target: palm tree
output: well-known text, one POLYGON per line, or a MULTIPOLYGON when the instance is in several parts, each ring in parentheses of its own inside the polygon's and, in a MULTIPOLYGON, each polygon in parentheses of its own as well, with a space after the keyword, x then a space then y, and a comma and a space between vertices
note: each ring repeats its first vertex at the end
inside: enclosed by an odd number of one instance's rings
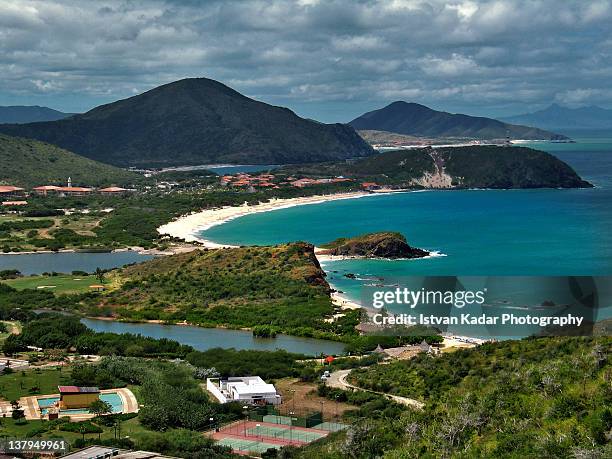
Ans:
POLYGON ((104 283, 104 271, 99 267, 97 267, 94 274, 99 281, 100 283, 104 283))

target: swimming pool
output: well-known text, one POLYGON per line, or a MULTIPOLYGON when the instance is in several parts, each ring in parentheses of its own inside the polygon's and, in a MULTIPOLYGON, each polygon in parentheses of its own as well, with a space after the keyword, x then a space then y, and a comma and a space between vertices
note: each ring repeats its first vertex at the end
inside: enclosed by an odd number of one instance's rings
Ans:
MULTIPOLYGON (((100 400, 107 402, 111 405, 113 413, 119 413, 123 412, 123 401, 118 392, 111 392, 109 393, 103 393, 99 395, 100 400)), ((59 397, 42 397, 37 399, 38 404, 41 409, 43 415, 47 414, 48 408, 52 407, 59 401, 59 397)), ((90 412, 86 407, 81 409, 71 409, 61 410, 60 414, 87 414, 90 412)))

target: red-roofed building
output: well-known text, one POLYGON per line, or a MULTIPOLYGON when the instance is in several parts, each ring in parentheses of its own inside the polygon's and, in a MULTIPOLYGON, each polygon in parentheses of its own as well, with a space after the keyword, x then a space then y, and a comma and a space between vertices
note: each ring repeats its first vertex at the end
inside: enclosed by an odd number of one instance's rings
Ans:
POLYGON ((98 192, 104 195, 117 195, 129 193, 131 190, 119 187, 106 187, 108 188, 99 189, 98 192))
POLYGON ((24 189, 19 187, 11 186, 0 185, 0 197, 7 197, 20 196, 24 195, 24 189))
POLYGON ((67 186, 69 187, 60 187, 58 191, 62 194, 67 195, 76 196, 80 196, 87 195, 95 190, 91 189, 93 188, 77 187, 67 186))
POLYGON ((366 190, 370 191, 371 190, 375 190, 381 188, 379 187, 381 186, 374 182, 363 182, 362 184, 361 182, 361 187, 366 190))
POLYGON ((33 188, 34 192, 40 195, 46 196, 51 193, 58 193, 61 187, 55 186, 45 185, 47 186, 40 186, 33 188))

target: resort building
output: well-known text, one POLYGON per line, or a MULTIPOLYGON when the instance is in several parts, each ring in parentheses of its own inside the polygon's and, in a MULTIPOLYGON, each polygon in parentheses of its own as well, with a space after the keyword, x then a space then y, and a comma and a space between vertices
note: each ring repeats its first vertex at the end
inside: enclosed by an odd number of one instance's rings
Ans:
POLYGON ((119 187, 106 187, 108 188, 99 189, 98 192, 103 195, 121 195, 126 194, 134 190, 131 190, 119 187))
POLYGON ((58 387, 60 396, 59 405, 60 410, 83 408, 87 408, 94 401, 99 400, 100 392, 99 388, 95 387, 62 386, 58 387))
POLYGON ((46 186, 40 186, 33 188, 33 190, 36 194, 44 196, 47 196, 48 194, 57 193, 61 187, 48 185, 44 185, 46 186))
POLYGON ((91 194, 94 190, 91 188, 79 187, 75 187, 69 186, 71 187, 60 187, 58 191, 61 196, 85 196, 91 194))
POLYGON ((85 196, 90 194, 94 191, 92 188, 78 187, 69 186, 63 187, 56 186, 50 185, 46 185, 33 188, 33 191, 38 194, 44 196, 51 194, 55 194, 59 196, 85 196))
POLYGON ((0 198, 7 198, 12 197, 23 196, 25 191, 24 189, 19 187, 11 186, 0 185, 0 198))
POLYGON ((235 401, 253 405, 261 405, 270 404, 277 405, 281 403, 281 395, 277 393, 275 385, 266 383, 260 376, 249 376, 247 377, 231 377, 227 379, 211 378, 207 378, 207 390, 221 403, 226 403, 235 401))

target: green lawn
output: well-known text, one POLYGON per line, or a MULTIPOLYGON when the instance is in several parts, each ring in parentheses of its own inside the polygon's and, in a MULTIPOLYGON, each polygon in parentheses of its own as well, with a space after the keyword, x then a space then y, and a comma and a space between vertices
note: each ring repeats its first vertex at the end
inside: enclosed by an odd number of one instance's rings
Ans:
POLYGON ((100 284, 99 280, 94 275, 84 276, 62 275, 56 276, 30 276, 7 280, 3 282, 18 290, 29 289, 45 289, 57 294, 62 294, 81 293, 91 291, 90 286, 100 284))
POLYGON ((54 368, 44 370, 40 369, 23 371, 17 370, 10 374, 4 374, 0 376, 0 397, 5 400, 15 400, 24 396, 54 394, 58 392, 57 385, 70 384, 70 369, 66 368, 58 369, 54 368), (33 391, 38 387, 39 391, 33 391))
MULTIPOLYGON (((24 420, 16 421, 11 418, 2 418, 0 426, 0 436, 5 436, 17 438, 29 438, 33 437, 46 438, 60 438, 66 440, 71 443, 78 439, 83 438, 82 434, 77 432, 71 432, 60 430, 59 424, 45 420, 24 420)), ((151 432, 142 427, 137 418, 133 418, 126 421, 121 422, 121 437, 129 437, 135 441, 151 432)), ((96 433, 89 433, 85 434, 85 439, 109 439, 114 438, 115 434, 114 428, 98 424, 104 430, 100 434, 96 433)))
POLYGON ((0 321, 2 323, 6 326, 6 332, 0 332, 0 344, 2 344, 7 337, 11 334, 13 329, 17 329, 20 333, 22 326, 21 328, 21 323, 17 321, 0 321))

